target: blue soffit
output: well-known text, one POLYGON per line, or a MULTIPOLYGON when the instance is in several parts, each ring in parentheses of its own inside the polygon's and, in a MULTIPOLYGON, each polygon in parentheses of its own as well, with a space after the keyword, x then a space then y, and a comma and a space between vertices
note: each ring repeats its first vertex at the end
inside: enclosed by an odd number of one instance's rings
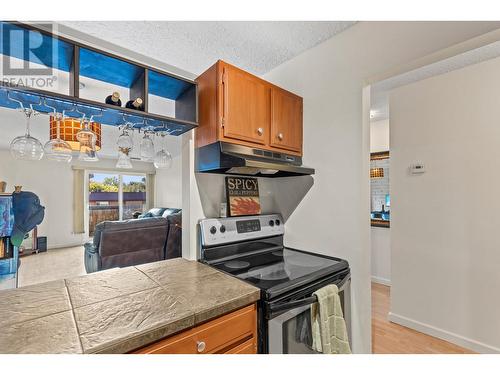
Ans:
POLYGON ((80 76, 82 76, 94 79, 118 86, 130 88, 135 82, 143 76, 144 72, 143 68, 128 62, 85 48, 80 48, 80 76))
POLYGON ((150 94, 173 100, 177 100, 186 90, 194 85, 194 84, 180 79, 162 74, 155 71, 149 70, 148 75, 149 94, 150 94))
POLYGON ((42 65, 46 67, 57 69, 62 71, 69 72, 72 62, 74 48, 72 44, 66 42, 42 33, 38 31, 30 30, 8 22, 0 22, 0 50, 1 54, 17 58, 26 61, 42 65))

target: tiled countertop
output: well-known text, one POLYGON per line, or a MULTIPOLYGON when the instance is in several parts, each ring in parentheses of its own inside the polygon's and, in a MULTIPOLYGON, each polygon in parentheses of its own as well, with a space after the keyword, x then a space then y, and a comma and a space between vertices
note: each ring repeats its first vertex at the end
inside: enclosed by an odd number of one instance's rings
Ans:
POLYGON ((0 292, 0 353, 125 353, 206 321, 257 301, 260 297, 259 289, 198 262, 178 258, 171 260, 118 269, 109 270, 75 278, 51 282, 0 292))

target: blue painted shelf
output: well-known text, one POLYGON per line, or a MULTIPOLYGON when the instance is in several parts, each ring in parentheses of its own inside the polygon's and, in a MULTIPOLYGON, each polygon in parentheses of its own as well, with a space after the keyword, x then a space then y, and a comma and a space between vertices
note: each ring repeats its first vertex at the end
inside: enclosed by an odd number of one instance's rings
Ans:
MULTIPOLYGON (((147 127, 156 131, 166 131, 173 135, 179 135, 197 127, 197 87, 195 82, 162 71, 82 44, 68 39, 53 35, 42 29, 16 22, 0 22, 0 51, 3 55, 12 57, 69 73, 70 77, 69 93, 65 94, 13 85, 13 83, 0 83, 0 106, 8 108, 18 108, 19 104, 12 99, 21 100, 25 106, 32 105, 35 110, 45 113, 53 112, 50 106, 61 112, 65 110, 67 114, 79 118, 83 112, 88 117, 92 116, 94 120, 106 125, 117 126, 130 121, 137 128, 147 127), (110 105, 85 98, 80 95, 80 77, 85 77, 100 81, 106 84, 129 88, 129 98, 139 97, 143 98, 145 111, 141 111, 110 105), (175 117, 167 116, 148 112, 148 95, 155 95, 175 102, 175 117), (37 47, 26 50, 25 45, 37 47)), ((123 107, 127 100, 122 100, 123 107)))
POLYGON ((2 36, 0 39, 0 50, 3 55, 14 57, 26 61, 28 61, 67 72, 69 72, 71 68, 73 57, 74 45, 63 40, 55 38, 46 34, 27 29, 18 24, 5 22, 0 22, 1 32, 2 36), (38 46, 40 47, 28 50, 24 46, 38 46))
POLYGON ((130 88, 140 77, 144 75, 144 69, 136 65, 120 59, 92 50, 85 48, 80 48, 79 60, 80 62, 80 76, 82 76, 119 86, 130 88))

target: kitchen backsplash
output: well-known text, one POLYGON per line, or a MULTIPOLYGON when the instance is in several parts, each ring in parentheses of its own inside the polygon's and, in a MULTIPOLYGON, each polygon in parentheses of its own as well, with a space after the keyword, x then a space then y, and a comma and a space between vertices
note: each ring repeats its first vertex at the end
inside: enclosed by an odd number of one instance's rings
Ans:
MULTIPOLYGON (((282 215, 285 222, 297 207, 313 185, 314 181, 311 176, 298 176, 300 177, 276 178, 258 178, 260 201, 262 214, 278 213, 282 215)), ((196 173, 196 179, 202 207, 203 211, 205 217, 219 217, 220 211, 220 202, 226 202, 225 189, 225 175, 204 173, 196 173)))
POLYGON ((386 197, 389 193, 389 163, 390 159, 386 158, 388 159, 374 160, 371 161, 370 168, 383 168, 384 172, 384 177, 378 178, 371 178, 371 211, 381 211, 384 204, 386 211, 390 209, 386 204, 386 197))

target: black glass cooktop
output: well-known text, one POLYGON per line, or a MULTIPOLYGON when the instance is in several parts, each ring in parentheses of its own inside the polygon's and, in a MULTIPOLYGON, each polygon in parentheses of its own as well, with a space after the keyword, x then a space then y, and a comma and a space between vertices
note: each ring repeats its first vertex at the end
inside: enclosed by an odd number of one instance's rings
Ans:
POLYGON ((348 269, 349 265, 346 261, 339 259, 287 248, 278 248, 272 251, 239 257, 217 263, 211 263, 212 266, 246 281, 265 291, 268 295, 273 294, 278 294, 279 290, 292 288, 299 285, 348 269))

